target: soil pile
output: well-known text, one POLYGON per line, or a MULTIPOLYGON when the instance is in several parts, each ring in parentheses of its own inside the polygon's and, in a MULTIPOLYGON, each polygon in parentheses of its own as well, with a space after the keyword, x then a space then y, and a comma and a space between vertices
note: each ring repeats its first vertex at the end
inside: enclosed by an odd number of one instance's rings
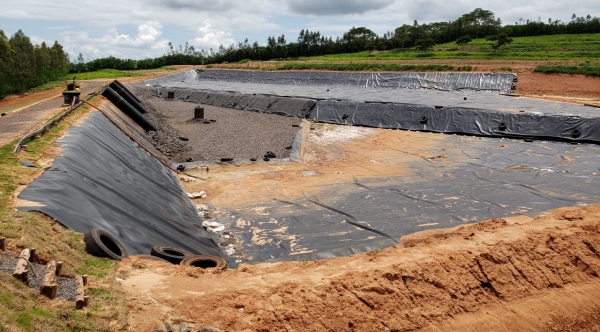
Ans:
POLYGON ((406 331, 422 329, 443 330, 523 330, 587 328, 599 328, 600 300, 600 205, 587 207, 562 209, 550 215, 528 220, 524 216, 516 220, 497 219, 449 230, 429 231, 404 237, 400 245, 384 250, 342 258, 313 262, 301 261, 251 266, 243 265, 236 271, 221 272, 149 262, 141 268, 136 258, 123 262, 120 271, 130 295, 132 330, 159 327, 160 319, 185 321, 197 328, 243 331, 319 330, 324 331, 406 331))

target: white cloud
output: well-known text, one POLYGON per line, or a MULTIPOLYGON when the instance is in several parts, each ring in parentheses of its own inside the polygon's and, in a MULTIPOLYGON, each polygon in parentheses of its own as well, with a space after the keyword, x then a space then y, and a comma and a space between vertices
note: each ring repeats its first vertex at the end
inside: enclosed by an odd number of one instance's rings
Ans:
POLYGON ((293 13, 321 16, 335 16, 351 14, 361 14, 370 11, 381 9, 391 4, 392 2, 385 0, 330 0, 326 1, 322 0, 286 0, 287 4, 293 13))
POLYGON ((109 33, 97 38, 90 37, 86 31, 66 31, 61 34, 64 48, 72 57, 76 57, 79 52, 83 54, 85 59, 89 60, 102 57, 112 56, 126 58, 135 58, 154 57, 167 53, 169 40, 160 38, 162 34, 162 25, 156 21, 149 21, 138 26, 138 31, 135 37, 125 34, 119 34, 116 28, 109 29, 109 33))
POLYGON ((226 47, 232 44, 235 44, 235 39, 233 39, 230 31, 224 31, 213 28, 211 21, 206 21, 204 25, 198 28, 196 36, 193 40, 187 41, 192 45, 198 50, 203 49, 208 50, 211 48, 216 52, 221 44, 226 47))
POLYGON ((0 28, 13 32, 21 28, 29 36, 37 36, 35 40, 59 41, 73 57, 80 52, 87 58, 112 55, 118 57, 137 58, 152 57, 164 54, 168 51, 168 40, 177 45, 187 42, 199 49, 218 48, 220 44, 226 46, 249 37, 251 44, 255 40, 264 45, 268 36, 278 36, 285 32, 288 41, 293 41, 301 29, 319 30, 322 35, 340 36, 353 26, 363 26, 381 34, 404 24, 437 22, 454 20, 478 7, 491 11, 506 24, 512 24, 520 18, 545 21, 549 18, 569 21, 572 14, 600 16, 600 2, 596 0, 567 1, 563 0, 507 0, 503 1, 471 0, 457 0, 450 2, 430 0, 236 0, 102 0, 78 0, 75 7, 70 2, 41 0, 0 0, 0 28), (121 30, 133 27, 138 27, 137 35, 127 35, 121 30))

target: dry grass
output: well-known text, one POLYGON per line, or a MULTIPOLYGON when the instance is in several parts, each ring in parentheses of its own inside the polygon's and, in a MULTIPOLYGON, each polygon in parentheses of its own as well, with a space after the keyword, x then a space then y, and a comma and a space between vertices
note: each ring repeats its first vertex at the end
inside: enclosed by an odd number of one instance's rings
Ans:
POLYGON ((32 212, 15 212, 14 194, 19 185, 27 185, 41 170, 37 168, 26 168, 18 164, 18 159, 26 159, 34 162, 46 158, 48 149, 70 126, 78 121, 89 112, 89 107, 83 106, 41 137, 27 143, 28 149, 17 156, 12 151, 15 143, 0 147, 0 237, 6 237, 9 251, 17 252, 23 248, 36 248, 39 261, 43 263, 52 259, 64 261, 63 275, 88 274, 90 277, 90 307, 82 311, 75 311, 74 303, 63 301, 50 301, 40 296, 38 291, 25 286, 8 275, 0 274, 0 331, 62 331, 67 330, 106 331, 126 325, 126 305, 125 298, 115 280, 115 262, 90 256, 85 251, 82 234, 73 232, 42 213, 32 212))

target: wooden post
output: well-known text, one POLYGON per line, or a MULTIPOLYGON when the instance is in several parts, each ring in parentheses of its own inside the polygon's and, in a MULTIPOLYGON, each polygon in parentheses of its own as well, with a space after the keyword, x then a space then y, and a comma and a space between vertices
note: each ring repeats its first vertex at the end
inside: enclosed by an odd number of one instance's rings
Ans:
POLYGON ((50 298, 50 299, 54 299, 56 295, 56 291, 53 289, 56 284, 56 278, 57 280, 56 271, 56 267, 57 265, 55 260, 51 260, 47 265, 46 273, 41 285, 40 292, 41 294, 46 296, 50 298))
POLYGON ((2 252, 6 251, 6 239, 7 238, 4 237, 0 238, 0 250, 4 251, 2 252))
POLYGON ((60 277, 62 269, 63 264, 64 263, 59 261, 58 263, 57 261, 56 270, 56 276, 59 277, 60 277))
POLYGON ((13 276, 14 277, 22 281, 27 283, 28 279, 28 275, 27 270, 28 262, 30 255, 30 250, 28 249, 24 249, 20 254, 13 276))
POLYGON ((52 289, 51 296, 52 299, 55 299, 57 295, 58 283, 57 285, 56 283, 52 285, 52 289))
POLYGON ((77 277, 76 275, 76 286, 77 284, 76 293, 76 309, 83 309, 85 305, 85 292, 84 287, 83 280, 82 276, 78 275, 77 277))
POLYGON ((21 281, 28 286, 29 286, 29 275, 28 277, 29 270, 25 270, 23 274, 21 276, 21 281))

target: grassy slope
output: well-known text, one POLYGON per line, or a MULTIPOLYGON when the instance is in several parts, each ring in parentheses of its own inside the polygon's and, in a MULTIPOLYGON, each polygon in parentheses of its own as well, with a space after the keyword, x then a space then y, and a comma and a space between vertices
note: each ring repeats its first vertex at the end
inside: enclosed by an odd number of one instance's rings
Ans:
POLYGON ((454 42, 436 45, 433 52, 424 53, 410 49, 373 53, 367 51, 348 54, 340 54, 300 58, 304 60, 345 61, 368 60, 405 60, 428 59, 499 59, 522 60, 555 60, 560 61, 567 60, 600 61, 600 34, 581 34, 579 35, 559 35, 528 37, 515 37, 513 43, 502 47, 499 51, 494 51, 491 46, 493 42, 482 39, 476 39, 465 46, 459 46, 454 42))
POLYGON ((115 263, 109 260, 96 258, 85 253, 85 246, 82 240, 82 234, 76 233, 62 226, 47 216, 40 213, 27 213, 15 212, 13 197, 18 185, 27 183, 41 170, 37 168, 28 168, 20 166, 17 161, 23 159, 35 161, 40 159, 57 138, 64 134, 68 127, 89 110, 84 106, 70 115, 58 125, 51 128, 49 133, 27 143, 28 149, 17 156, 12 151, 14 143, 0 147, 0 235, 8 238, 9 250, 17 251, 25 247, 37 249, 38 255, 42 261, 53 259, 64 262, 63 275, 86 274, 90 276, 91 307, 83 311, 74 311, 74 303, 63 301, 50 301, 39 297, 39 291, 27 287, 8 275, 0 274, 0 327, 0 331, 25 330, 23 331, 109 330, 109 324, 124 325, 126 312, 124 296, 114 286, 114 276, 111 276, 115 263))

